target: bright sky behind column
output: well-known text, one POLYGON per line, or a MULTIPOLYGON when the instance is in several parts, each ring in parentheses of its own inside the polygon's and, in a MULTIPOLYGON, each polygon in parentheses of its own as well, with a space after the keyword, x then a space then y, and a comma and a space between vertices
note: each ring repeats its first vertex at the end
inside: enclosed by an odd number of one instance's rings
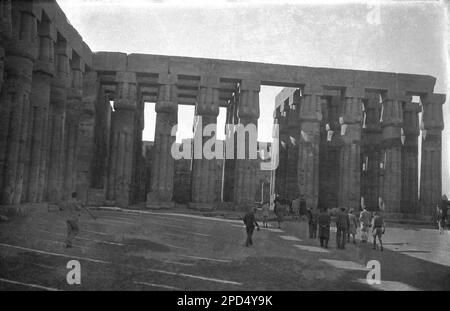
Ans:
MULTIPOLYGON (((112 51, 224 59, 308 66, 395 72, 432 75, 437 78, 435 93, 447 93, 447 72, 446 7, 444 1, 379 1, 375 2, 349 1, 276 1, 202 0, 198 1, 104 0, 57 0, 70 21, 93 51, 112 51)), ((275 96, 281 89, 263 87, 260 93, 260 117, 258 125, 258 139, 264 141, 271 141, 272 116, 275 96)), ((448 193, 450 189, 450 158, 449 154, 450 128, 450 104, 444 105, 445 129, 443 135, 443 189, 448 193)), ((187 134, 193 117, 193 109, 183 107, 179 114, 180 132, 187 134)), ((144 139, 153 137, 154 121, 146 119, 146 127, 143 134, 144 139)), ((224 123, 224 112, 221 112, 218 123, 224 123)))

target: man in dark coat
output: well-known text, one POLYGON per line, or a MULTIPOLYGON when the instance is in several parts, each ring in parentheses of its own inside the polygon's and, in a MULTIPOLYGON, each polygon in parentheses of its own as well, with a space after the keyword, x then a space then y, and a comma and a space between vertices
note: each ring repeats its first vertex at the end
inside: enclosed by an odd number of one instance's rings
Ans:
POLYGON ((256 211, 256 208, 253 208, 244 216, 243 221, 246 227, 246 228, 247 237, 245 245, 247 247, 253 244, 252 240, 252 236, 254 231, 255 226, 256 226, 258 231, 260 230, 258 223, 256 221, 254 212, 256 211))
POLYGON ((341 207, 337 214, 336 219, 336 226, 337 230, 336 235, 336 240, 337 248, 344 249, 345 249, 345 243, 346 241, 349 228, 350 221, 349 220, 348 213, 346 212, 344 207, 341 207))
POLYGON ((323 247, 328 248, 328 244, 330 233, 330 228, 331 218, 327 210, 328 209, 322 208, 320 212, 318 219, 319 233, 320 244, 322 248, 323 247))

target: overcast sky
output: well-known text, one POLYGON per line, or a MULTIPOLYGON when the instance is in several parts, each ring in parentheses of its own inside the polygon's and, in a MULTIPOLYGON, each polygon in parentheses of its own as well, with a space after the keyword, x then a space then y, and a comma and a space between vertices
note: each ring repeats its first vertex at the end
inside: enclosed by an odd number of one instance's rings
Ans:
MULTIPOLYGON (((317 1, 213 1, 205 0, 195 1, 107 0, 57 0, 69 20, 93 51, 113 51, 239 60, 308 66, 398 72, 431 75, 437 78, 435 93, 447 93, 446 24, 444 1, 387 1, 380 4, 352 1, 329 1, 325 4, 317 1)), ((271 141, 272 114, 275 96, 280 88, 262 87, 260 98, 259 140, 271 141)), ((443 137, 444 191, 450 193, 450 159, 449 155, 450 125, 450 104, 444 105, 446 128, 443 137)), ((186 137, 191 130, 194 108, 181 108, 179 114, 179 129, 186 137)), ((147 113, 143 139, 153 140, 154 130, 154 115, 147 113)), ((225 111, 221 110, 218 123, 223 129, 225 111)), ((147 110, 154 109, 150 105, 147 110)))

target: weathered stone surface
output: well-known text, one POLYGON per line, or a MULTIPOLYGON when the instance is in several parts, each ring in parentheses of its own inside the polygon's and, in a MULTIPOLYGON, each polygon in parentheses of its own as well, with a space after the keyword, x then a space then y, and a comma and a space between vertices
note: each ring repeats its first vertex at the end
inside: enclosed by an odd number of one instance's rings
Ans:
POLYGON ((442 106, 445 101, 445 95, 439 94, 432 94, 422 99, 423 109, 422 152, 420 186, 420 201, 422 214, 435 216, 436 206, 441 199, 442 183, 442 133, 443 127, 442 106))
POLYGON ((171 148, 176 136, 171 136, 173 127, 177 122, 177 110, 175 76, 169 75, 161 75, 160 82, 166 84, 159 84, 158 101, 154 107, 157 113, 156 120, 155 137, 154 154, 154 158, 152 170, 152 185, 151 192, 147 197, 147 207, 151 208, 155 208, 163 202, 172 202, 173 193, 174 160, 171 154, 171 148))
POLYGON ((30 98, 33 64, 37 54, 37 21, 32 9, 26 2, 22 1, 12 2, 12 20, 16 22, 12 26, 12 36, 6 47, 5 70, 8 79, 4 82, 0 103, 1 126, 0 131, 0 168, 2 177, 0 184, 2 204, 17 204, 21 202, 23 185, 23 175, 27 158, 28 128, 30 109, 30 98))
MULTIPOLYGON (((239 155, 235 161, 234 194, 234 202, 237 208, 244 208, 253 205, 255 201, 256 189, 258 186, 257 176, 259 167, 258 166, 258 159, 251 159, 251 150, 253 143, 255 148, 257 145, 256 137, 252 137, 248 134, 245 134, 245 159, 239 159, 239 155)), ((245 127, 252 124, 257 128, 257 120, 259 117, 259 84, 254 81, 249 81, 241 84, 240 96, 237 113, 239 120, 238 126, 242 126, 245 127)), ((239 144, 239 138, 237 138, 238 142, 239 144)))
POLYGON ((301 122, 301 126, 299 138, 298 163, 299 194, 305 199, 307 208, 315 207, 318 205, 319 179, 319 152, 320 132, 319 128, 322 117, 321 108, 321 94, 319 89, 316 93, 311 93, 310 89, 305 89, 302 94, 299 118, 301 122))

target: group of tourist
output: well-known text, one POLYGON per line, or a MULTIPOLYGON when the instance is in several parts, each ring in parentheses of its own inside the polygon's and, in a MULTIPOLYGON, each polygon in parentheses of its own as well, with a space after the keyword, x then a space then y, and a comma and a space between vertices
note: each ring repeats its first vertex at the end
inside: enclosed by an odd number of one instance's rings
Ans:
MULTIPOLYGON (((341 206, 335 215, 336 233, 336 246, 340 249, 345 249, 345 244, 351 242, 356 244, 356 237, 358 229, 360 227, 361 243, 368 243, 370 227, 372 228, 373 244, 373 249, 377 249, 377 239, 379 243, 381 251, 383 251, 382 236, 385 232, 385 226, 383 218, 378 210, 372 214, 364 207, 358 217, 353 208, 347 212, 345 208, 341 206)), ((309 233, 309 238, 314 239, 318 237, 321 247, 328 248, 328 244, 330 236, 331 220, 331 214, 329 210, 325 208, 312 208, 306 209, 306 203, 303 197, 291 201, 291 210, 294 215, 294 219, 298 219, 302 215, 306 214, 308 223, 309 233)), ((252 236, 255 226, 259 231, 259 227, 254 215, 256 208, 252 208, 243 218, 247 233, 246 247, 252 245, 252 236)), ((286 207, 288 204, 277 195, 274 200, 274 211, 279 229, 281 227, 284 215, 288 211, 286 207)), ((263 227, 268 228, 269 207, 269 203, 265 201, 262 205, 263 227)), ((444 208, 446 216, 447 209, 444 208)))
MULTIPOLYGON (((362 243, 367 243, 369 236, 369 229, 372 228, 373 242, 373 249, 377 248, 377 238, 381 247, 380 249, 383 250, 382 237, 385 231, 384 221, 379 212, 375 212, 373 218, 371 213, 365 207, 360 213, 359 218, 355 213, 354 209, 350 209, 348 213, 345 208, 341 207, 337 212, 335 216, 336 232, 336 246, 340 249, 345 249, 346 242, 356 244, 356 237, 358 229, 360 227, 361 235, 361 239, 362 243)), ((310 208, 308 211, 308 216, 309 238, 314 239, 317 237, 317 230, 321 248, 322 247, 328 248, 328 243, 330 235, 331 219, 331 213, 325 208, 318 209, 316 208, 310 208)))

